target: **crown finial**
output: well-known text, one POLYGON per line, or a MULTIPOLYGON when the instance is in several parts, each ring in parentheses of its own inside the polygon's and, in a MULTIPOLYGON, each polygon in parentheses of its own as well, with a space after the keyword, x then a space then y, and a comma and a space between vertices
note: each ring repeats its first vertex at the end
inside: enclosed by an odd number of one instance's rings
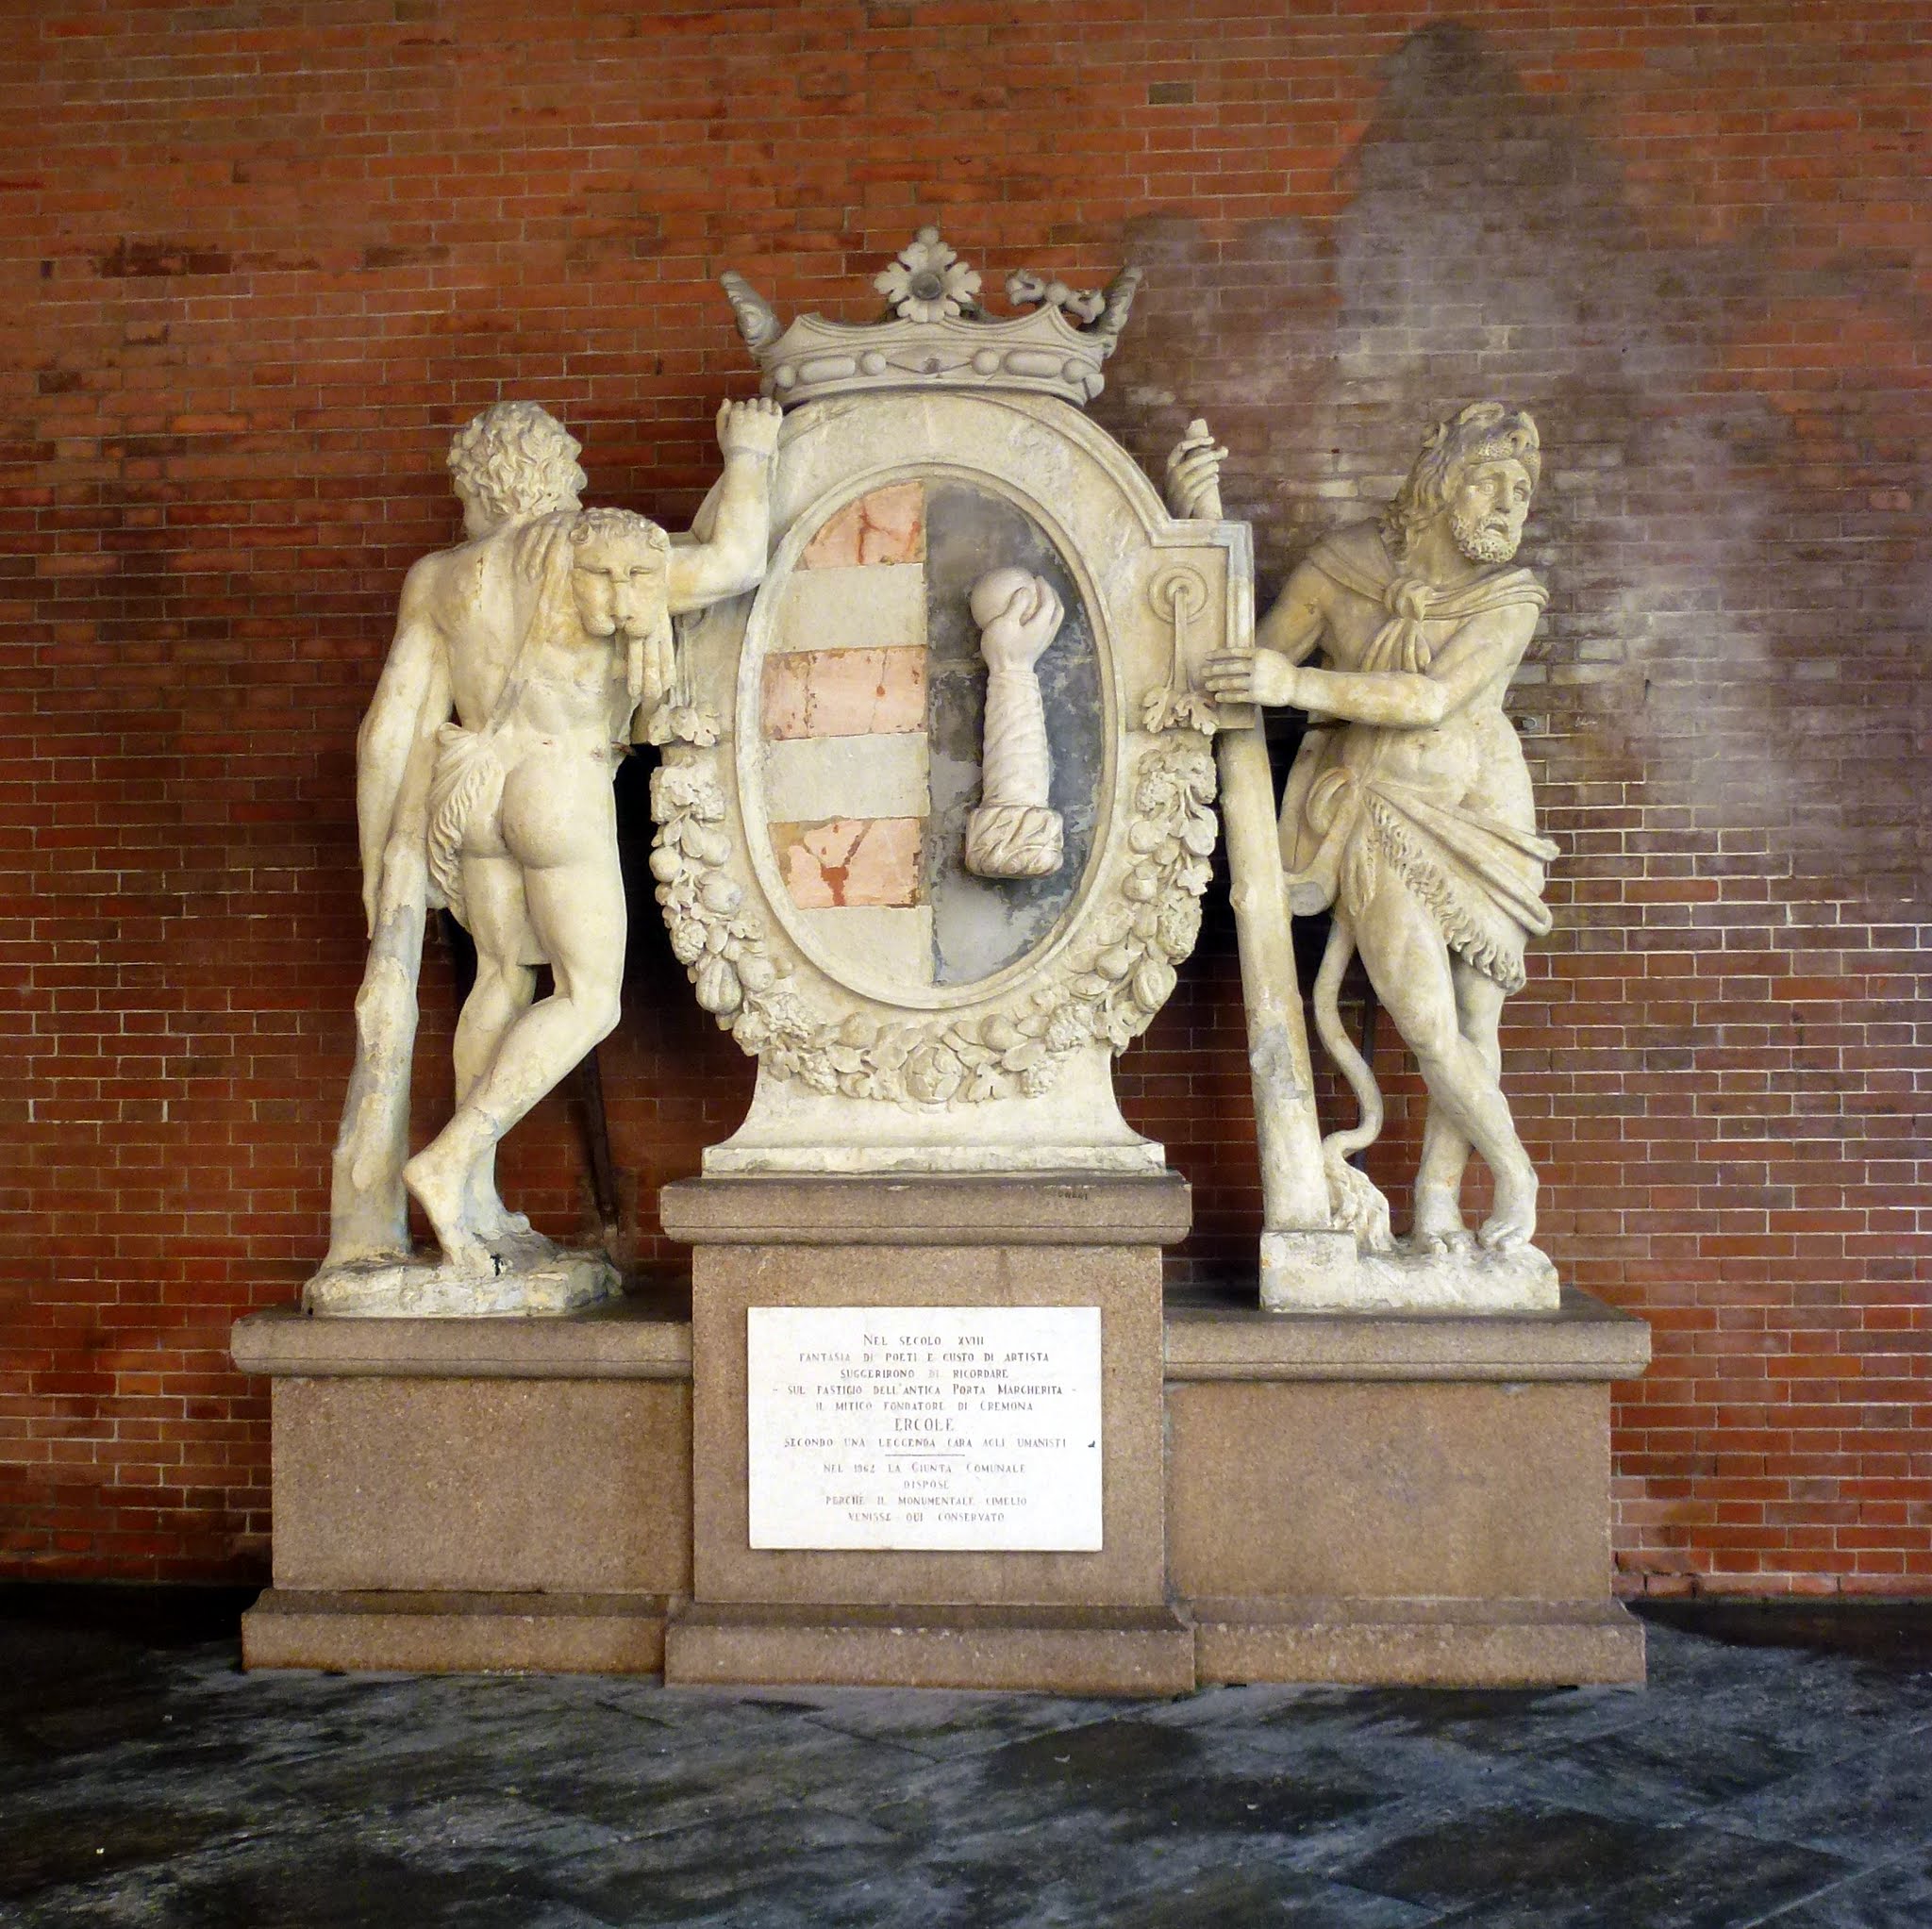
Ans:
POLYGON ((722 277, 741 334, 763 371, 763 391, 788 407, 823 396, 866 391, 935 387, 1000 389, 1052 393, 1081 407, 1104 388, 1101 366, 1116 346, 1141 275, 1139 268, 1125 267, 1104 291, 1080 291, 1024 268, 1004 284, 1016 314, 993 316, 978 301, 982 277, 942 239, 937 226, 926 224, 873 282, 890 305, 886 318, 867 325, 837 323, 816 314, 798 316, 786 327, 741 274, 722 277))
POLYGON ((979 317, 983 314, 975 300, 982 279, 941 239, 936 225, 921 226, 915 238, 874 280, 874 286, 887 296, 893 314, 905 321, 928 323, 964 314, 979 317))

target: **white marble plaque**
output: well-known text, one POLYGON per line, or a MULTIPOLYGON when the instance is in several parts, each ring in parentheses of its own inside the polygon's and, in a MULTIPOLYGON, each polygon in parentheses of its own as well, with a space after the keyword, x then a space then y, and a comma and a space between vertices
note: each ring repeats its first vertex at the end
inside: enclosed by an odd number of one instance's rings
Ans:
POLYGON ((1099 1307, 760 1307, 747 1312, 750 1546, 767 1549, 1091 1552, 1102 1548, 1101 1315, 1099 1307))

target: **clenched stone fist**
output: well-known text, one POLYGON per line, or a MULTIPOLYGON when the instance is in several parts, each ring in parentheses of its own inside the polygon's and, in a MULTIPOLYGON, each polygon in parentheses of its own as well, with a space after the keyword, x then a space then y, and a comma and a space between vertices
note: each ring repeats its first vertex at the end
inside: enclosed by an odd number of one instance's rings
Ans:
POLYGON ((782 421, 782 411, 776 400, 760 399, 740 402, 727 401, 722 405, 716 421, 720 449, 726 457, 741 453, 768 456, 774 452, 782 421))
POLYGON ((1186 435, 1168 456, 1165 494, 1171 513, 1179 518, 1219 520, 1223 514, 1219 483, 1221 467, 1229 450, 1217 444, 1205 421, 1197 418, 1190 423, 1186 435))
POLYGON ((1013 567, 991 572, 979 579, 970 595, 970 608, 981 630, 981 652, 993 672, 1030 671, 1057 636, 1065 613, 1057 594, 1047 580, 1013 567))

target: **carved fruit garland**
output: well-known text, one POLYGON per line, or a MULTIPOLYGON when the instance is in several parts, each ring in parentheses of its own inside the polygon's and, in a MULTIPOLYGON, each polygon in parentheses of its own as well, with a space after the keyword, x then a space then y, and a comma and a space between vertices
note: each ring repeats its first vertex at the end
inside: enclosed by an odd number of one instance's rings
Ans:
POLYGON ((790 968, 774 958, 760 922, 743 910, 744 891, 726 873, 732 850, 723 792, 704 753, 671 746, 652 781, 653 813, 659 828, 650 862, 675 953, 695 985, 698 1001, 751 1054, 818 1092, 931 1107, 1043 1093, 1055 1085, 1068 1053, 1098 1041, 1118 1053, 1141 1032, 1174 989, 1177 968, 1195 943, 1216 832, 1214 764, 1204 740, 1192 737, 1154 745, 1137 767, 1126 842, 1131 856, 1115 902, 1097 915, 1097 928, 1023 999, 977 1019, 887 1023, 857 1011, 839 1023, 815 1023, 785 978, 790 968))

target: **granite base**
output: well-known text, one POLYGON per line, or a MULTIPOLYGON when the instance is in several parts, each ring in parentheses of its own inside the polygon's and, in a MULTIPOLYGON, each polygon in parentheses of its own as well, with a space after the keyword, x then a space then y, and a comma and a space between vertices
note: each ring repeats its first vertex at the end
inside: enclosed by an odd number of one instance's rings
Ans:
POLYGON ((668 1596, 514 1593, 292 1590, 271 1588, 241 1618, 243 1669, 288 1668, 447 1673, 518 1671, 652 1674, 663 1670, 668 1596))
POLYGON ((1554 1313, 1504 1315, 1267 1315, 1235 1290, 1173 1294, 1166 1326, 1170 1584, 1196 1627, 1202 1681, 1355 1681, 1460 1686, 1642 1681, 1642 1628, 1611 1597, 1609 1382, 1641 1373, 1649 1357, 1645 1324, 1572 1290, 1554 1313))
POLYGON ((1615 1601, 1534 1602, 1501 1600, 1320 1600, 1315 1599, 1191 1600, 1197 1675, 1202 1684, 1289 1683, 1465 1688, 1643 1684, 1645 1676, 1643 1624, 1615 1601))
POLYGON ((918 1687, 1041 1691, 1072 1695, 1163 1696, 1190 1692, 1196 1683, 1194 1633, 1172 1608, 912 1607, 866 1605, 691 1604, 676 1613, 667 1629, 664 1671, 670 1683, 918 1687))
POLYGON ((1060 1688, 1077 1691, 1168 1693, 1192 1685, 1191 1641, 1168 1603, 1164 1550, 1161 1247, 1187 1231, 1189 1189, 1172 1173, 1141 1178, 703 1179, 666 1188, 660 1205, 667 1233, 693 1243, 693 1604, 668 1636, 666 1679, 1060 1688), (910 1306, 987 1308, 1099 1307, 1103 1539, 1096 1552, 836 1550, 753 1547, 748 1518, 746 1338, 749 1307, 910 1306))
POLYGON ((680 1312, 630 1300, 548 1321, 364 1319, 269 1311, 239 1322, 231 1342, 237 1365, 272 1378, 273 1587, 243 1619, 243 1666, 435 1671, 537 1671, 652 1672, 661 1669, 666 1609, 690 1588, 690 1339, 680 1312))
POLYGON ((711 1182, 666 1212, 691 1235, 737 1228, 748 1241, 700 1238, 696 1413, 692 1328, 680 1310, 630 1301, 548 1322, 249 1317, 234 1330, 236 1362, 274 1380, 275 1585, 244 1620, 244 1666, 476 1671, 508 1669, 654 1672, 680 1681, 946 1686, 1123 1694, 1183 1693, 1194 1681, 1316 1681, 1478 1686, 1641 1681, 1642 1628, 1610 1598, 1608 1385, 1641 1372, 1649 1355, 1644 1324, 1573 1291, 1551 1315, 1264 1315, 1242 1286, 1158 1296, 1158 1245, 1186 1223, 1185 1196, 1135 1181, 1138 1201, 1084 1185, 1043 1202, 1037 1187, 924 1196, 841 1193, 842 1244, 810 1244, 828 1203, 799 1190, 832 1182, 711 1182), (753 1551, 744 1533, 743 1306, 747 1304, 948 1304, 977 1289, 986 1305, 1103 1303, 1108 1314, 1107 1536, 1101 1555, 753 1551), (1124 1254, 1105 1237, 1124 1224, 1141 1235, 1124 1254))

